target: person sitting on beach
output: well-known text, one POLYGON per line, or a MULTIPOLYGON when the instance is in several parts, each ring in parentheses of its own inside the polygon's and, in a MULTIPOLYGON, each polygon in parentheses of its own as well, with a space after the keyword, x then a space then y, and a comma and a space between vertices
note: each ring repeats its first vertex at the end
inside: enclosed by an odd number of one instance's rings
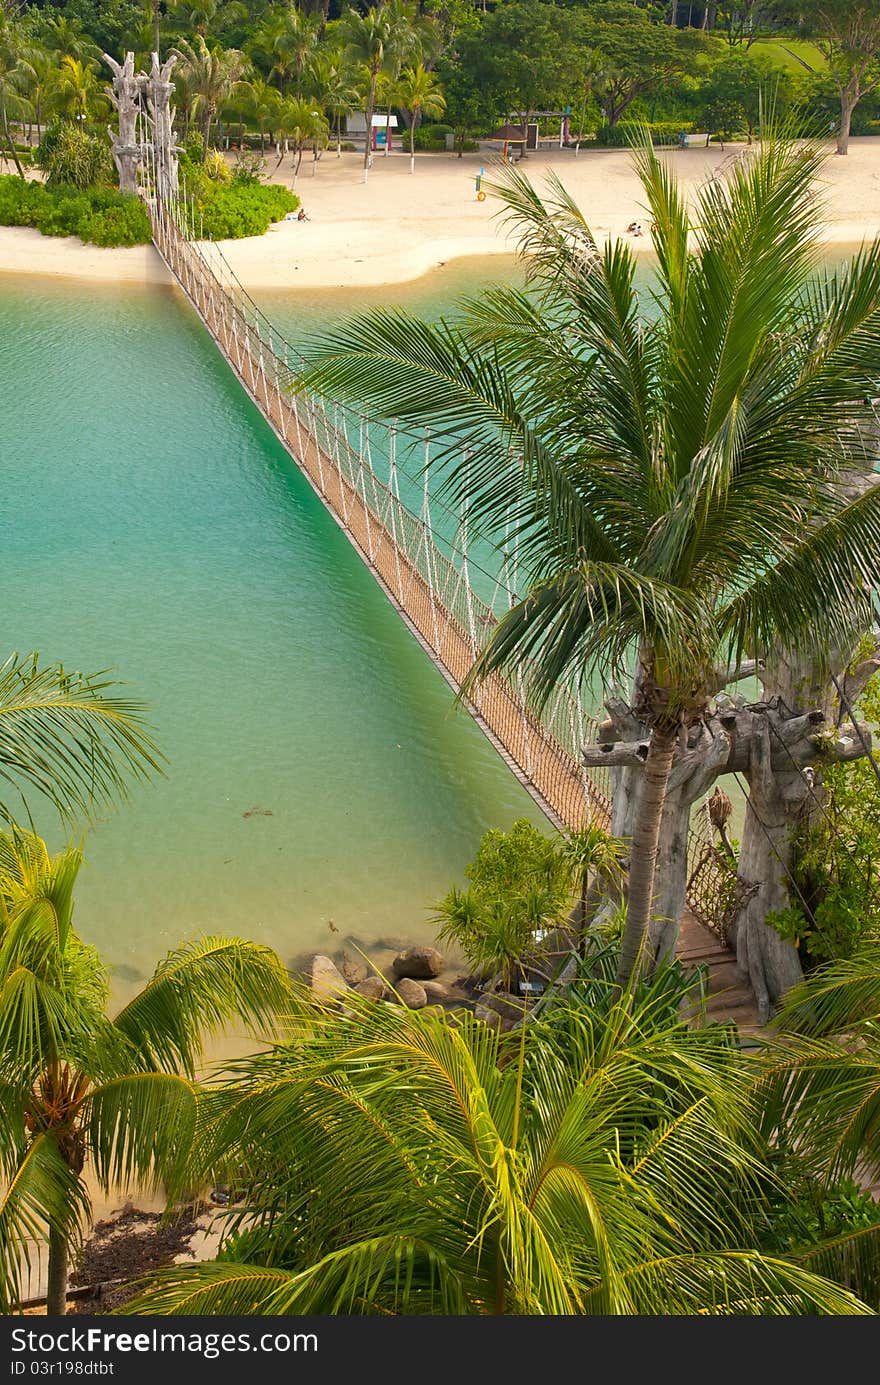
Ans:
POLYGON ((310 219, 307 215, 304 208, 300 206, 297 216, 297 221, 301 222, 302 221, 310 219))

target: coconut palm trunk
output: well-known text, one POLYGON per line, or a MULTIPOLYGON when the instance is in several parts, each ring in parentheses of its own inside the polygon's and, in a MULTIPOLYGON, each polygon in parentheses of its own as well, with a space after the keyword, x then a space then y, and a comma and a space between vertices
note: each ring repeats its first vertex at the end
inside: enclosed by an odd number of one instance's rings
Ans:
POLYGON ((826 157, 818 146, 789 143, 770 130, 748 170, 703 189, 694 213, 647 141, 635 156, 653 226, 662 312, 648 322, 639 315, 635 257, 625 248, 600 248, 577 206, 557 179, 545 203, 523 176, 511 169, 493 189, 518 232, 536 299, 501 290, 435 325, 382 311, 335 328, 311 347, 301 384, 414 427, 455 425, 465 446, 435 464, 493 544, 509 529, 512 504, 521 508, 514 528, 532 585, 494 627, 466 680, 465 692, 491 672, 522 679, 536 706, 543 708, 570 679, 628 679, 633 648, 662 652, 662 674, 633 699, 629 729, 582 750, 583 763, 615 771, 626 801, 615 804, 615 824, 633 808, 629 915, 619 971, 620 982, 674 946, 678 893, 687 879, 685 812, 702 771, 719 774, 762 709, 710 707, 731 670, 782 648, 809 647, 819 656, 871 628, 876 619, 865 594, 880 586, 880 482, 871 469, 866 492, 852 500, 843 482, 866 464, 865 403, 880 372, 880 247, 872 247, 815 285, 816 177, 826 157), (671 802, 677 810, 665 833, 662 812, 671 802), (677 755, 678 723, 688 728, 677 755))
POLYGON ((619 984, 624 987, 643 965, 645 944, 651 923, 656 863, 664 805, 677 742, 677 727, 659 726, 652 733, 639 796, 631 848, 627 917, 621 948, 617 978, 619 984))
POLYGON ((62 1232, 53 1227, 49 1229, 48 1244, 48 1277, 46 1310, 48 1316, 60 1316, 66 1314, 68 1278, 68 1251, 66 1239, 62 1232))

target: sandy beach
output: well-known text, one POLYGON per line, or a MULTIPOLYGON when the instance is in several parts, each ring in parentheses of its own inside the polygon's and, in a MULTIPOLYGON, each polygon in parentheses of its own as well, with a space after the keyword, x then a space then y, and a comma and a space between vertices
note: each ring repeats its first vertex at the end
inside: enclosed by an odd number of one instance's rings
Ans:
MULTIPOLYGON (((349 153, 338 158, 332 149, 324 153, 313 174, 311 161, 305 157, 296 187, 310 220, 277 223, 265 236, 221 243, 224 253, 245 287, 292 290, 298 287, 350 287, 407 281, 455 258, 512 252, 515 245, 496 215, 497 204, 490 195, 482 204, 475 197, 475 177, 482 164, 489 182, 499 163, 495 154, 417 155, 415 175, 410 175, 408 154, 377 155, 368 183, 362 183, 360 155, 349 153)), ((598 239, 624 235, 631 220, 643 218, 642 195, 627 151, 583 149, 578 153, 559 149, 531 154, 521 167, 539 188, 549 170, 555 172, 586 214, 598 239)), ((77 238, 49 238, 32 229, 0 227, 0 272, 48 275, 107 282, 166 283, 168 275, 152 247, 108 250, 82 244, 77 238)), ((825 212, 824 237, 828 243, 851 244, 880 234, 880 138, 853 139, 847 158, 830 158, 823 171, 821 193, 825 212)), ((686 190, 693 191, 728 164, 745 146, 730 145, 664 152, 686 190)), ((289 157, 273 177, 293 187, 289 157)), ((631 240, 638 250, 650 252, 650 236, 631 240)))

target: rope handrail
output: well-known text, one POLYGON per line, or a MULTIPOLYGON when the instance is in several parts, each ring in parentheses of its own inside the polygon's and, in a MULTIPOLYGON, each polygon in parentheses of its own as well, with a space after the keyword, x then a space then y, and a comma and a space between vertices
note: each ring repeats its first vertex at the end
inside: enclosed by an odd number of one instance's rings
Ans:
MULTIPOLYGON (((476 563, 468 546, 466 511, 454 541, 434 527, 427 481, 429 438, 408 434, 426 446, 422 513, 416 514, 402 502, 397 486, 396 436, 407 430, 391 429, 388 482, 380 478, 373 463, 369 429, 376 422, 352 411, 358 426, 358 447, 353 444, 345 408, 332 402, 333 418, 324 399, 298 390, 291 360, 300 357, 239 282, 220 249, 211 242, 211 262, 196 238, 185 203, 146 197, 156 247, 243 386, 430 657, 459 695, 488 631, 498 620, 494 604, 502 596, 508 608, 515 600, 516 554, 512 555, 513 588, 501 580, 504 565, 493 575, 476 563), (474 589, 469 570, 475 569, 496 585, 489 602, 474 589)), ((598 724, 572 689, 563 685, 540 717, 527 705, 522 683, 495 672, 481 681, 463 703, 514 773, 559 829, 570 832, 595 819, 607 827, 611 819, 611 785, 608 770, 585 769, 581 748, 596 736, 598 724)), ((698 917, 718 931, 719 905, 725 886, 721 864, 707 836, 703 814, 698 814, 689 840, 689 903, 698 917)), ((496 549, 505 566, 511 557, 506 546, 496 549)))

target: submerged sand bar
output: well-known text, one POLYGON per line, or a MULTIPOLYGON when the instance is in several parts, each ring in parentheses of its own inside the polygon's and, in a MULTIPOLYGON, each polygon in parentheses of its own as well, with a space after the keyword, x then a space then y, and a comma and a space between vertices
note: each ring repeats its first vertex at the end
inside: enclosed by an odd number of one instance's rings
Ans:
MULTIPOLYGON (((408 155, 377 155, 368 184, 362 183, 360 156, 349 153, 338 158, 332 148, 323 154, 314 177, 307 158, 295 186, 311 219, 278 223, 264 236, 220 243, 232 267, 245 287, 264 290, 372 286, 409 281, 452 259, 511 252, 515 245, 496 215, 497 203, 490 197, 481 203, 476 200, 474 180, 482 164, 489 182, 497 169, 488 155, 417 155, 415 175, 410 175, 408 155)), ((539 188, 547 171, 554 171, 584 211, 598 238, 625 236, 628 223, 639 218, 648 229, 640 189, 628 151, 583 148, 577 156, 568 149, 531 154, 521 168, 539 188)), ((107 282, 168 283, 168 273, 151 247, 108 250, 82 244, 77 238, 51 238, 27 228, 0 227, 0 271, 41 274, 107 282)), ((823 240, 848 246, 880 235, 880 137, 853 138, 847 158, 830 157, 821 179, 826 212, 823 240)), ((686 189, 695 192, 706 180, 727 166, 744 145, 664 152, 686 189)), ((290 159, 286 157, 283 168, 273 176, 291 186, 290 159)), ((630 241, 640 251, 650 252, 650 235, 630 241)))

